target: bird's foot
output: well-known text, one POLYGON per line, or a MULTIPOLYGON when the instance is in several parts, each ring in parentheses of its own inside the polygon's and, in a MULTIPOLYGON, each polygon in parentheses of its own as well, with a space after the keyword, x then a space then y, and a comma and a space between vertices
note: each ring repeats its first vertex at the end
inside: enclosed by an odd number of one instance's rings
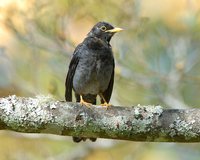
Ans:
POLYGON ((102 107, 106 107, 107 110, 111 105, 112 107, 112 105, 106 102, 102 103, 104 104, 101 104, 102 107))
POLYGON ((89 108, 93 105, 92 104, 87 102, 83 100, 81 101, 80 102, 81 106, 83 106, 83 105, 89 108))
POLYGON ((79 97, 81 98, 80 103, 82 107, 84 105, 89 108, 92 106, 92 103, 87 103, 89 102, 84 101, 82 95, 79 97))
POLYGON ((106 107, 108 110, 108 107, 113 106, 111 104, 107 103, 106 99, 104 98, 103 94, 99 93, 101 94, 99 94, 101 98, 101 105, 102 107, 106 107), (103 102, 105 103, 102 103, 103 102))

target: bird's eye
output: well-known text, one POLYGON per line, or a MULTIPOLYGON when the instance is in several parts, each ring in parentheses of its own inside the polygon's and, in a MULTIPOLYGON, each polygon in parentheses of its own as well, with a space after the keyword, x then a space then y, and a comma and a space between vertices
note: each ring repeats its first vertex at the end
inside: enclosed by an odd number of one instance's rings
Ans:
POLYGON ((105 26, 101 26, 100 28, 102 31, 106 31, 107 28, 105 26))

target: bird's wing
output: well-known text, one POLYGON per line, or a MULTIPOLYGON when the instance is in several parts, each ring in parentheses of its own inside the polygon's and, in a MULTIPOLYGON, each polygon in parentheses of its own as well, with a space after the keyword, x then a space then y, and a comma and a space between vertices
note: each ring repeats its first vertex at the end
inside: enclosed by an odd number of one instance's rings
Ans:
MULTIPOLYGON (((103 93, 104 94, 102 94, 107 103, 109 103, 111 96, 113 88, 114 80, 114 72, 115 64, 113 59, 113 69, 110 81, 108 87, 103 93)), ((102 102, 103 104, 103 99, 102 102)))
POLYGON ((65 86, 65 97, 66 101, 72 101, 72 93, 73 83, 73 79, 76 69, 77 66, 79 61, 79 54, 80 54, 79 52, 82 45, 80 44, 75 50, 69 66, 69 68, 66 79, 65 86))

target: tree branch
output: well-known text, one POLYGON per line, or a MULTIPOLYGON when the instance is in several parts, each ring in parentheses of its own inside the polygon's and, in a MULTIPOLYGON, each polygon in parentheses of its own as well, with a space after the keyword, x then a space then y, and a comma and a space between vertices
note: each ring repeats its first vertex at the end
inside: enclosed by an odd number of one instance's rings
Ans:
POLYGON ((89 108, 82 106, 76 103, 68 103, 54 100, 51 98, 43 96, 39 96, 35 98, 23 98, 14 96, 4 97, 6 98, 0 98, 0 130, 10 130, 19 132, 34 133, 48 133, 60 135, 90 137, 98 137, 103 138, 124 140, 139 141, 173 142, 200 142, 200 109, 164 109, 160 106, 143 106, 139 105, 132 107, 119 107, 113 106, 106 109, 105 107, 97 106, 92 106, 89 108))

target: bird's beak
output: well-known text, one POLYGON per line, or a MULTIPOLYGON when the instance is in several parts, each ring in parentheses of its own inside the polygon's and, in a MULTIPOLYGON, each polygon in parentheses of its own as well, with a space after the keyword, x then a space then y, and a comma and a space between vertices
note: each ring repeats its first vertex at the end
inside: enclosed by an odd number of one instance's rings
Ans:
POLYGON ((111 33, 115 33, 119 32, 123 30, 122 28, 116 28, 118 27, 105 31, 111 33))

